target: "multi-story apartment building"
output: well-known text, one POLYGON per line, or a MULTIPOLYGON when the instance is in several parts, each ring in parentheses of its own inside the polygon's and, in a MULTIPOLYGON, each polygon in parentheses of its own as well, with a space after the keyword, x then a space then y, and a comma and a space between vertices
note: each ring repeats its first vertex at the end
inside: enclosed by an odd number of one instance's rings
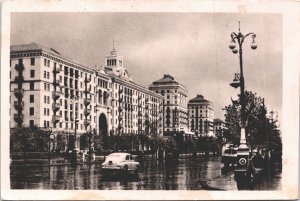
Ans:
POLYGON ((118 134, 127 133, 139 133, 139 131, 148 131, 151 127, 151 131, 159 133, 162 117, 159 116, 163 101, 163 97, 148 90, 129 80, 127 71, 123 66, 123 59, 117 55, 114 49, 106 59, 106 65, 104 69, 92 69, 82 65, 69 58, 52 48, 44 47, 35 43, 11 46, 11 54, 10 64, 11 68, 10 77, 11 81, 10 88, 10 101, 11 105, 10 112, 10 127, 31 126, 35 126, 47 128, 51 128, 54 134, 67 134, 71 136, 70 141, 77 142, 76 147, 80 147, 80 135, 88 131, 93 131, 100 135, 114 134, 117 128, 118 134))
POLYGON ((189 122, 189 126, 190 130, 196 133, 200 136, 206 136, 213 137, 214 135, 214 123, 213 125, 214 115, 213 104, 209 101, 205 99, 202 95, 197 95, 196 97, 190 100, 189 99, 188 106, 189 122))
POLYGON ((187 101, 187 96, 188 92, 186 88, 181 84, 176 81, 173 76, 166 74, 162 78, 158 80, 153 82, 149 87, 149 89, 158 94, 161 94, 164 98, 164 107, 163 111, 164 119, 164 126, 163 130, 165 135, 168 135, 175 132, 182 131, 187 131, 188 124, 187 101))

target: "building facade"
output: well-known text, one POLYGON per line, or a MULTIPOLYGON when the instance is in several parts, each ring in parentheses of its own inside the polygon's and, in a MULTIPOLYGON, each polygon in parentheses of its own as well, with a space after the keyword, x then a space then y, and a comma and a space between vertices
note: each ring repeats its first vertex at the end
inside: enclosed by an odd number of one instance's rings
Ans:
POLYGON ((150 134, 162 134, 162 121, 163 97, 133 82, 127 70, 124 66, 123 58, 119 55, 114 48, 107 57, 104 69, 106 74, 110 76, 112 84, 112 97, 111 101, 112 107, 112 112, 111 131, 114 133, 131 133, 135 134, 142 133, 149 135, 150 134))
POLYGON ((67 134, 73 136, 73 141, 76 142, 76 147, 80 146, 79 141, 80 135, 89 131, 93 131, 96 135, 103 135, 131 133, 138 133, 142 131, 150 133, 150 127, 152 132, 161 133, 162 116, 159 115, 162 109, 163 97, 134 83, 129 79, 127 71, 123 66, 123 58, 119 56, 114 49, 106 58, 106 63, 104 68, 96 69, 92 69, 82 65, 56 51, 55 49, 44 47, 35 43, 11 46, 10 59, 10 101, 11 105, 10 110, 10 127, 33 126, 49 128, 56 134, 67 134))
POLYGON ((214 137, 214 115, 213 104, 209 101, 205 99, 202 95, 197 95, 196 97, 190 100, 189 100, 188 104, 189 124, 189 129, 193 132, 197 133, 199 137, 200 136, 203 136, 214 137))
POLYGON ((215 119, 214 120, 214 133, 217 138, 221 138, 221 139, 223 138, 223 134, 225 127, 225 122, 222 120, 217 118, 215 119))
POLYGON ((163 126, 164 126, 163 130, 165 135, 180 131, 187 131, 188 127, 187 99, 188 90, 181 84, 176 81, 173 76, 166 74, 162 78, 158 80, 153 82, 149 87, 150 90, 164 97, 164 101, 163 116, 164 121, 163 126))

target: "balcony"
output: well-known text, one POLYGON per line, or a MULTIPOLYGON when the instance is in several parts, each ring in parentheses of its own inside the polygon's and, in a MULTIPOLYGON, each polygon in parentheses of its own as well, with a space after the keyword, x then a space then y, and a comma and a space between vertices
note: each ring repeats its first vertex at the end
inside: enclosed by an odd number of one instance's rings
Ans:
POLYGON ((16 82, 23 82, 24 80, 24 76, 16 76, 15 79, 16 82))
POLYGON ((149 99, 147 97, 145 101, 147 104, 149 101, 149 99))
POLYGON ((21 98, 24 96, 24 89, 21 89, 15 88, 14 91, 15 96, 18 98, 18 97, 21 98))
POLYGON ((138 97, 139 100, 143 98, 142 97, 140 94, 138 97))
POLYGON ((57 79, 53 81, 53 84, 57 86, 60 85, 61 81, 60 83, 60 80, 57 80, 57 79))
POLYGON ((91 124, 91 119, 85 119, 84 121, 84 125, 87 126, 91 124))
POLYGON ((91 81, 91 78, 89 77, 85 77, 85 80, 83 80, 87 83, 91 81))
POLYGON ((17 115, 19 114, 14 114, 14 120, 18 123, 22 123, 23 121, 23 114, 17 115))
POLYGON ((59 110, 61 106, 60 103, 53 103, 52 105, 52 109, 55 111, 59 110))
POLYGON ((24 65, 22 64, 17 64, 16 63, 15 68, 17 71, 21 71, 24 70, 24 65))
POLYGON ((119 102, 123 102, 123 97, 120 97, 119 100, 119 102))
POLYGON ((123 111, 123 108, 120 106, 119 105, 118 111, 121 112, 123 111))
POLYGON ((87 87, 84 91, 85 93, 90 94, 91 90, 91 86, 87 87))
POLYGON ((53 71, 54 74, 60 73, 61 71, 61 69, 59 68, 55 68, 53 71))
POLYGON ((22 109, 21 110, 24 108, 24 102, 23 101, 19 102, 20 101, 14 101, 14 107, 18 110, 22 109))
POLYGON ((123 93, 123 88, 120 88, 119 90, 119 94, 123 93))
POLYGON ((53 115, 52 118, 52 122, 55 123, 59 122, 61 117, 57 115, 53 115))
POLYGON ((84 103, 85 105, 89 105, 91 102, 91 98, 84 98, 84 103))
POLYGON ((91 113, 91 109, 85 109, 84 111, 84 115, 87 116, 91 113))
POLYGON ((142 112, 140 110, 138 113, 138 116, 142 116, 142 112))
POLYGON ((122 121, 123 119, 123 117, 119 115, 118 118, 119 121, 122 121))
POLYGON ((61 92, 57 91, 53 91, 52 94, 53 99, 57 99, 61 96, 61 92))

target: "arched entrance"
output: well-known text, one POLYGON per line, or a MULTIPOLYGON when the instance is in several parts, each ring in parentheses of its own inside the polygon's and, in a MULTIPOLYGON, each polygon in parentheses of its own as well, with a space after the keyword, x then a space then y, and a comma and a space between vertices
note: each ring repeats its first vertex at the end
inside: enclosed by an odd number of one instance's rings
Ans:
POLYGON ((99 117, 99 135, 105 137, 107 136, 107 127, 108 129, 107 120, 105 114, 102 113, 99 117))
POLYGON ((99 136, 102 142, 101 145, 102 143, 102 148, 106 149, 107 143, 107 134, 108 126, 106 117, 104 113, 101 113, 99 117, 99 123, 98 121, 99 129, 99 136))

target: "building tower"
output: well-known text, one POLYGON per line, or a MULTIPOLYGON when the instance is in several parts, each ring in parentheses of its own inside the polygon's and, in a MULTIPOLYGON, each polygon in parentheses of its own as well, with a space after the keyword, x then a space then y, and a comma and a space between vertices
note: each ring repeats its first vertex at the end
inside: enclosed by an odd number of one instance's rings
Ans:
POLYGON ((214 131, 213 133, 214 126, 213 122, 214 118, 213 104, 209 101, 205 99, 202 95, 197 95, 196 97, 188 101, 189 125, 190 130, 197 133, 198 135, 205 136, 213 137, 214 135, 214 131))
POLYGON ((169 135, 175 132, 183 131, 187 131, 188 126, 187 103, 187 96, 188 92, 186 88, 175 80, 174 77, 166 73, 162 78, 158 80, 153 82, 148 88, 154 92, 155 92, 164 96, 164 105, 163 111, 164 121, 163 126, 164 124, 163 132, 164 130, 164 135, 169 135))
POLYGON ((104 69, 106 74, 110 76, 112 83, 112 95, 111 100, 112 110, 111 131, 114 135, 131 134, 145 134, 149 135, 162 133, 162 129, 160 127, 162 119, 159 115, 160 105, 162 105, 163 97, 143 87, 138 84, 134 83, 124 65, 123 57, 119 55, 113 43, 113 50, 106 56, 104 69))

